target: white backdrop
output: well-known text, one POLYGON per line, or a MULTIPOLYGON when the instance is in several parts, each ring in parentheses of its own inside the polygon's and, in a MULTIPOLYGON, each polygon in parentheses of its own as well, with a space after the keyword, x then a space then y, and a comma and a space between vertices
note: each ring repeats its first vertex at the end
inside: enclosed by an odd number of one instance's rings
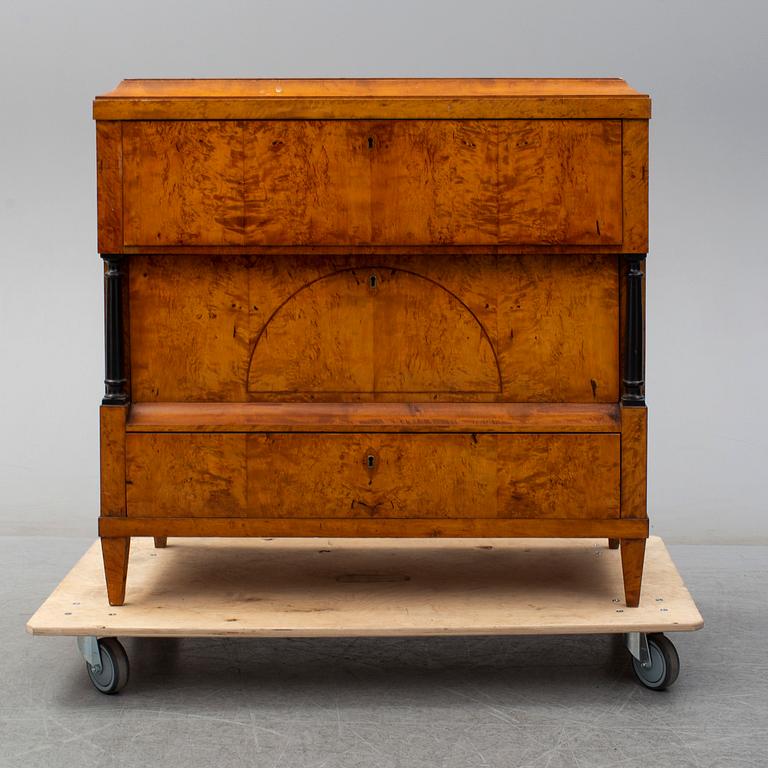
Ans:
POLYGON ((160 0, 54 2, 1 0, 0 13, 0 534, 94 534, 98 503, 98 406, 103 389, 101 263, 96 253, 95 156, 91 99, 125 77, 472 76, 619 76, 654 98, 651 132, 651 242, 648 269, 647 397, 650 408, 649 500, 653 531, 673 541, 768 543, 768 504, 763 483, 768 462, 768 343, 768 261, 763 240, 768 209, 766 6, 760 2, 538 2, 369 1, 167 2, 160 0))

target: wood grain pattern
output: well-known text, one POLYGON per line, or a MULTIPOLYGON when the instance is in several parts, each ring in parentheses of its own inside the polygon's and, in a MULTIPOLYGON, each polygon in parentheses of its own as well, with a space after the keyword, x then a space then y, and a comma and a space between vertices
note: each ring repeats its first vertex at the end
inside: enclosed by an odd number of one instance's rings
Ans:
POLYGON ((638 607, 640 600, 641 589, 647 537, 634 539, 622 537, 620 547, 626 606, 631 607, 638 607))
POLYGON ((95 98, 99 100, 114 98, 266 98, 276 101, 290 98, 365 97, 378 99, 392 96, 442 98, 465 96, 478 97, 523 96, 565 98, 589 96, 604 96, 629 97, 641 95, 621 78, 283 78, 279 79, 259 78, 221 79, 150 78, 146 79, 125 79, 112 91, 95 98))
POLYGON ((130 538, 125 536, 101 537, 101 543, 102 557, 109 605, 114 606, 124 605, 130 546, 130 538))
POLYGON ((365 257, 193 257, 133 257, 130 279, 132 373, 132 396, 138 402, 186 401, 241 402, 248 400, 468 400, 606 403, 618 401, 618 304, 616 256, 486 256, 434 259, 426 256, 380 257, 375 264, 365 257), (370 289, 370 276, 376 276, 377 288, 370 289))
POLYGON ((163 549, 168 536, 499 536, 598 537, 620 547, 627 604, 637 606, 648 526, 646 507, 646 409, 619 407, 626 314, 623 254, 644 255, 648 241, 648 98, 617 80, 334 80, 128 81, 96 100, 100 250, 129 254, 123 321, 131 408, 102 412, 102 511, 100 526, 110 601, 123 602, 130 536, 149 535, 163 549))
POLYGON ((644 120, 624 120, 622 149, 623 161, 623 243, 625 252, 642 254, 648 252, 648 162, 649 158, 648 135, 648 122, 644 120))
POLYGON ((270 518, 211 518, 131 517, 124 518, 99 518, 99 532, 101 536, 149 536, 162 535, 170 537, 208 536, 235 537, 350 537, 393 538, 485 537, 632 538, 648 537, 648 520, 614 519, 586 520, 578 519, 441 518, 437 519, 294 518, 290 519, 270 518))
POLYGON ((498 259, 499 309, 499 359, 504 385, 504 398, 512 401, 573 402, 616 402, 619 396, 618 299, 618 279, 615 259, 610 257, 509 256, 498 259))
POLYGON ((126 512, 125 430, 128 406, 100 406, 100 515, 105 516, 124 516, 126 512))
POLYGON ((198 435, 131 435, 126 438, 127 516, 161 515, 182 517, 211 516, 231 517, 245 513, 247 496, 246 485, 246 455, 245 436, 208 434, 198 435))
POLYGON ((494 432, 615 433, 620 431, 619 406, 615 404, 503 403, 336 403, 133 403, 126 429, 130 432, 333 432, 337 433, 392 432, 453 432, 476 433, 494 432))
POLYGON ((360 518, 479 517, 493 517, 496 513, 496 450, 494 437, 463 435, 286 435, 248 435, 248 515, 259 518, 360 518), (369 456, 373 467, 366 465, 369 456))
POLYGON ((498 191, 498 143, 499 124, 494 121, 389 121, 365 125, 364 140, 368 142, 371 168, 369 201, 371 217, 370 243, 398 245, 445 244, 495 244, 500 240, 499 221, 505 219, 506 211, 500 205, 498 191))
POLYGON ((158 246, 169 244, 220 245, 244 245, 244 179, 243 127, 241 123, 228 121, 164 122, 126 122, 123 127, 125 243, 158 246))
POLYGON ((622 130, 620 121, 535 120, 498 122, 499 140, 498 172, 499 194, 498 240, 502 243, 522 243, 618 244, 622 242, 622 171, 621 162, 622 130))
POLYGON ((522 518, 572 518, 577 519, 618 518, 620 508, 620 440, 618 435, 553 435, 532 434, 497 436, 498 493, 499 516, 522 518))
POLYGON ((245 401, 248 357, 251 342, 247 261, 218 257, 166 259, 159 257, 132 257, 129 284, 131 359, 131 392, 134 401, 184 400, 245 401))
POLYGON ((285 121, 136 121, 124 125, 125 205, 125 244, 129 246, 218 245, 287 245, 556 244, 593 245, 621 243, 622 211, 621 121, 430 121, 371 122, 285 121))
POLYGON ((413 518, 474 517, 604 518, 619 517, 619 435, 405 434, 139 434, 131 433, 127 439, 128 516, 148 516, 322 518, 413 518))
POLYGON ((96 125, 97 179, 98 249, 100 253, 121 253, 123 246, 123 169, 122 122, 100 121, 96 125))
POLYGON ((127 604, 117 613, 107 607, 98 545, 92 546, 26 624, 28 633, 44 636, 98 635, 107 626, 114 635, 129 637, 277 637, 521 635, 685 631, 698 630, 705 624, 663 542, 651 536, 647 547, 643 597, 637 610, 619 612, 613 600, 623 596, 619 553, 604 551, 601 540, 487 539, 376 540, 372 539, 259 539, 177 540, 164 552, 156 553, 149 540, 138 538, 132 544, 132 575, 127 604), (356 582, 343 577, 356 574, 373 578, 356 582), (253 600, 254 595, 269 595, 280 599, 253 600), (661 596, 666 611, 661 612, 655 598, 661 596))
POLYGON ((419 274, 399 269, 373 269, 337 271, 305 286, 286 300, 267 321, 254 342, 247 386, 250 394, 269 393, 292 394, 297 392, 422 394, 429 392, 501 392, 500 374, 489 335, 470 308, 443 286, 419 274))
POLYGON ((338 121, 250 121, 243 124, 245 200, 245 243, 249 245, 273 245, 286 244, 309 245, 342 243, 354 245, 371 242, 371 164, 367 124, 338 121))
POLYGON ((402 79, 293 80, 126 80, 110 93, 97 97, 93 105, 93 116, 98 119, 179 119, 380 119, 447 118, 457 119, 524 118, 650 118, 650 99, 617 79, 402 79))
POLYGON ((647 407, 629 407, 621 406, 622 433, 621 438, 621 464, 622 468, 621 485, 621 516, 627 518, 647 518, 647 407))

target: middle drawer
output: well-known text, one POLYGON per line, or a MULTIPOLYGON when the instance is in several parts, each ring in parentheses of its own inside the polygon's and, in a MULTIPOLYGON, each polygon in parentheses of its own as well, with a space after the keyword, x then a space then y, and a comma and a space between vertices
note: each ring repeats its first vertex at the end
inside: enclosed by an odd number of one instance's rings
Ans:
POLYGON ((143 433, 126 435, 127 515, 133 517, 382 518, 618 518, 620 497, 620 434, 442 434, 370 433, 362 434, 266 433, 243 434, 143 433))

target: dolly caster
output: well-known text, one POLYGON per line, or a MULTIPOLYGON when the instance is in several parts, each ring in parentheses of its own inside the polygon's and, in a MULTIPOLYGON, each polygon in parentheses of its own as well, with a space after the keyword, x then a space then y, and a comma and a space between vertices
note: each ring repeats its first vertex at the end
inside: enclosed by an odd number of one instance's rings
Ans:
POLYGON ((680 665, 678 653, 673 643, 664 635, 660 633, 646 635, 639 632, 626 633, 626 644, 632 655, 633 670, 638 680, 646 687, 652 690, 663 690, 671 686, 678 677, 680 665))
POLYGON ((116 637, 99 638, 86 636, 77 638, 78 647, 86 663, 87 672, 93 686, 100 692, 106 694, 115 694, 122 690, 128 682, 129 674, 129 662, 125 649, 116 637))

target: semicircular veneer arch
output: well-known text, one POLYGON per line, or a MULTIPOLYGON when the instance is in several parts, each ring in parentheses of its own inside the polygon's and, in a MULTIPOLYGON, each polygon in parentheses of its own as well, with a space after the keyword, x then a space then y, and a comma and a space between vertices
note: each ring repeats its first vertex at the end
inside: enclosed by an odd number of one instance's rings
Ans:
POLYGON ((457 295, 435 280, 410 270, 374 265, 337 270, 313 279, 294 291, 272 311, 251 345, 246 384, 248 393, 360 393, 501 393, 501 375, 496 351, 486 328, 472 309, 457 295))

